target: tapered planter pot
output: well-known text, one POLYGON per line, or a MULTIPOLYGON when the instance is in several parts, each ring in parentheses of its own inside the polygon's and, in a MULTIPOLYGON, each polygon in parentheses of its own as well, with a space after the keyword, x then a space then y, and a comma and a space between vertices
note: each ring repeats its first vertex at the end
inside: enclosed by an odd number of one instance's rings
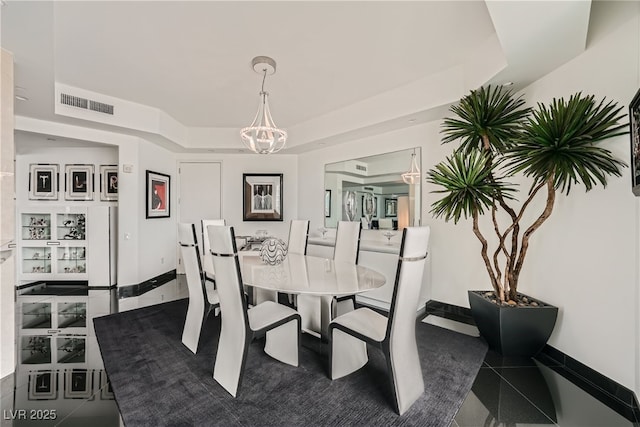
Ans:
POLYGON ((486 340, 490 347, 504 356, 523 356, 532 357, 540 352, 548 340, 553 330, 557 316, 558 308, 527 296, 531 301, 535 301, 538 306, 504 306, 496 303, 484 296, 488 291, 479 291, 469 290, 468 296, 473 318, 480 333, 486 340))

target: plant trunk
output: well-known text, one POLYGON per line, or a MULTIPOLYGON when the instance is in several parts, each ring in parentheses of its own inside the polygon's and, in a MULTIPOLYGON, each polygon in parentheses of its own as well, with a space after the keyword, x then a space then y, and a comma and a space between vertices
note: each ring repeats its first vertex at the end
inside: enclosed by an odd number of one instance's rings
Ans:
POLYGON ((483 259, 493 287, 496 294, 500 299, 502 301, 504 301, 504 289, 496 278, 496 274, 492 267, 490 259, 488 255, 488 243, 480 231, 478 218, 479 218, 478 212, 474 210, 473 215, 473 229, 474 233, 481 243, 482 244, 481 253, 483 259))
MULTIPOLYGON (((545 208, 541 214, 536 220, 524 233, 522 237, 521 249, 513 272, 516 283, 519 278, 527 251, 529 244, 529 240, 531 236, 550 216, 554 207, 555 197, 554 177, 552 176, 546 181, 547 191, 547 199, 545 208)), ((509 289, 509 299, 515 299, 517 295, 516 287, 513 289, 509 289)), ((535 195, 537 192, 533 192, 525 204, 525 207, 535 195)))

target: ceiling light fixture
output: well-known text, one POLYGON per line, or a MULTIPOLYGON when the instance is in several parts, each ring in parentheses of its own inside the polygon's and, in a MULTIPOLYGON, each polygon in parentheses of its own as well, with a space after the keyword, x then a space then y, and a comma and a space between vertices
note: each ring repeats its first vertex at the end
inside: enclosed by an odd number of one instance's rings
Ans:
POLYGON ((256 73, 263 74, 262 87, 260 93, 260 101, 257 113, 251 125, 242 129, 240 133, 243 142, 245 146, 254 152, 260 154, 269 154, 277 152, 284 148, 287 138, 287 132, 277 127, 272 119, 267 99, 268 93, 263 89, 267 74, 274 74, 276 70, 276 63, 272 58, 264 56, 259 56, 252 59, 252 67, 256 73))
POLYGON ((418 183, 420 179, 421 175, 420 169, 418 167, 416 159, 416 154, 414 148, 411 158, 411 162, 410 169, 406 172, 401 175, 403 182, 410 185, 418 183))

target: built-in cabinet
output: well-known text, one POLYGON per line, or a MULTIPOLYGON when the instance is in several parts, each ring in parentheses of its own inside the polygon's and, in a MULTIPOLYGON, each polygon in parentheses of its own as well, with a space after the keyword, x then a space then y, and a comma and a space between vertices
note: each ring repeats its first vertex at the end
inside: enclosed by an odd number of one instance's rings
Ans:
POLYGON ((87 210, 80 208, 55 208, 44 210, 34 208, 23 211, 19 216, 20 231, 18 267, 21 280, 58 280, 62 279, 71 280, 84 280, 88 279, 87 270, 87 210))
POLYGON ((86 363, 87 313, 88 297, 72 295, 49 296, 43 300, 43 296, 29 296, 19 295, 18 300, 17 312, 18 318, 18 360, 21 364, 38 365, 81 363, 86 363))
POLYGON ((38 281, 83 281, 91 287, 113 286, 116 282, 117 236, 117 208, 113 206, 54 206, 48 207, 28 206, 21 209, 18 214, 17 241, 18 246, 16 259, 19 287, 38 281))

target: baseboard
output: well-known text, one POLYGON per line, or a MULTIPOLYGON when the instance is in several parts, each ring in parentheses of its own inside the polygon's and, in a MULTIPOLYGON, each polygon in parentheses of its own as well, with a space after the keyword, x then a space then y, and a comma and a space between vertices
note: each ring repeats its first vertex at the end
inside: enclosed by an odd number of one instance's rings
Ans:
POLYGON ((138 284, 122 286, 118 288, 118 298, 126 298, 139 296, 156 288, 177 278, 177 273, 175 269, 159 275, 138 284))
MULTIPOLYGON (((627 419, 633 422, 640 422, 640 409, 637 398, 634 392, 602 374, 565 354, 561 351, 547 344, 540 353, 534 358, 556 372, 584 391, 603 403, 627 419)), ((426 314, 438 316, 465 323, 475 325, 469 308, 454 305, 429 299, 425 305, 426 314)))
POLYGON ((550 345, 546 345, 541 352, 535 358, 589 394, 605 404, 632 422, 640 422, 640 407, 635 393, 631 390, 567 355, 550 345))

